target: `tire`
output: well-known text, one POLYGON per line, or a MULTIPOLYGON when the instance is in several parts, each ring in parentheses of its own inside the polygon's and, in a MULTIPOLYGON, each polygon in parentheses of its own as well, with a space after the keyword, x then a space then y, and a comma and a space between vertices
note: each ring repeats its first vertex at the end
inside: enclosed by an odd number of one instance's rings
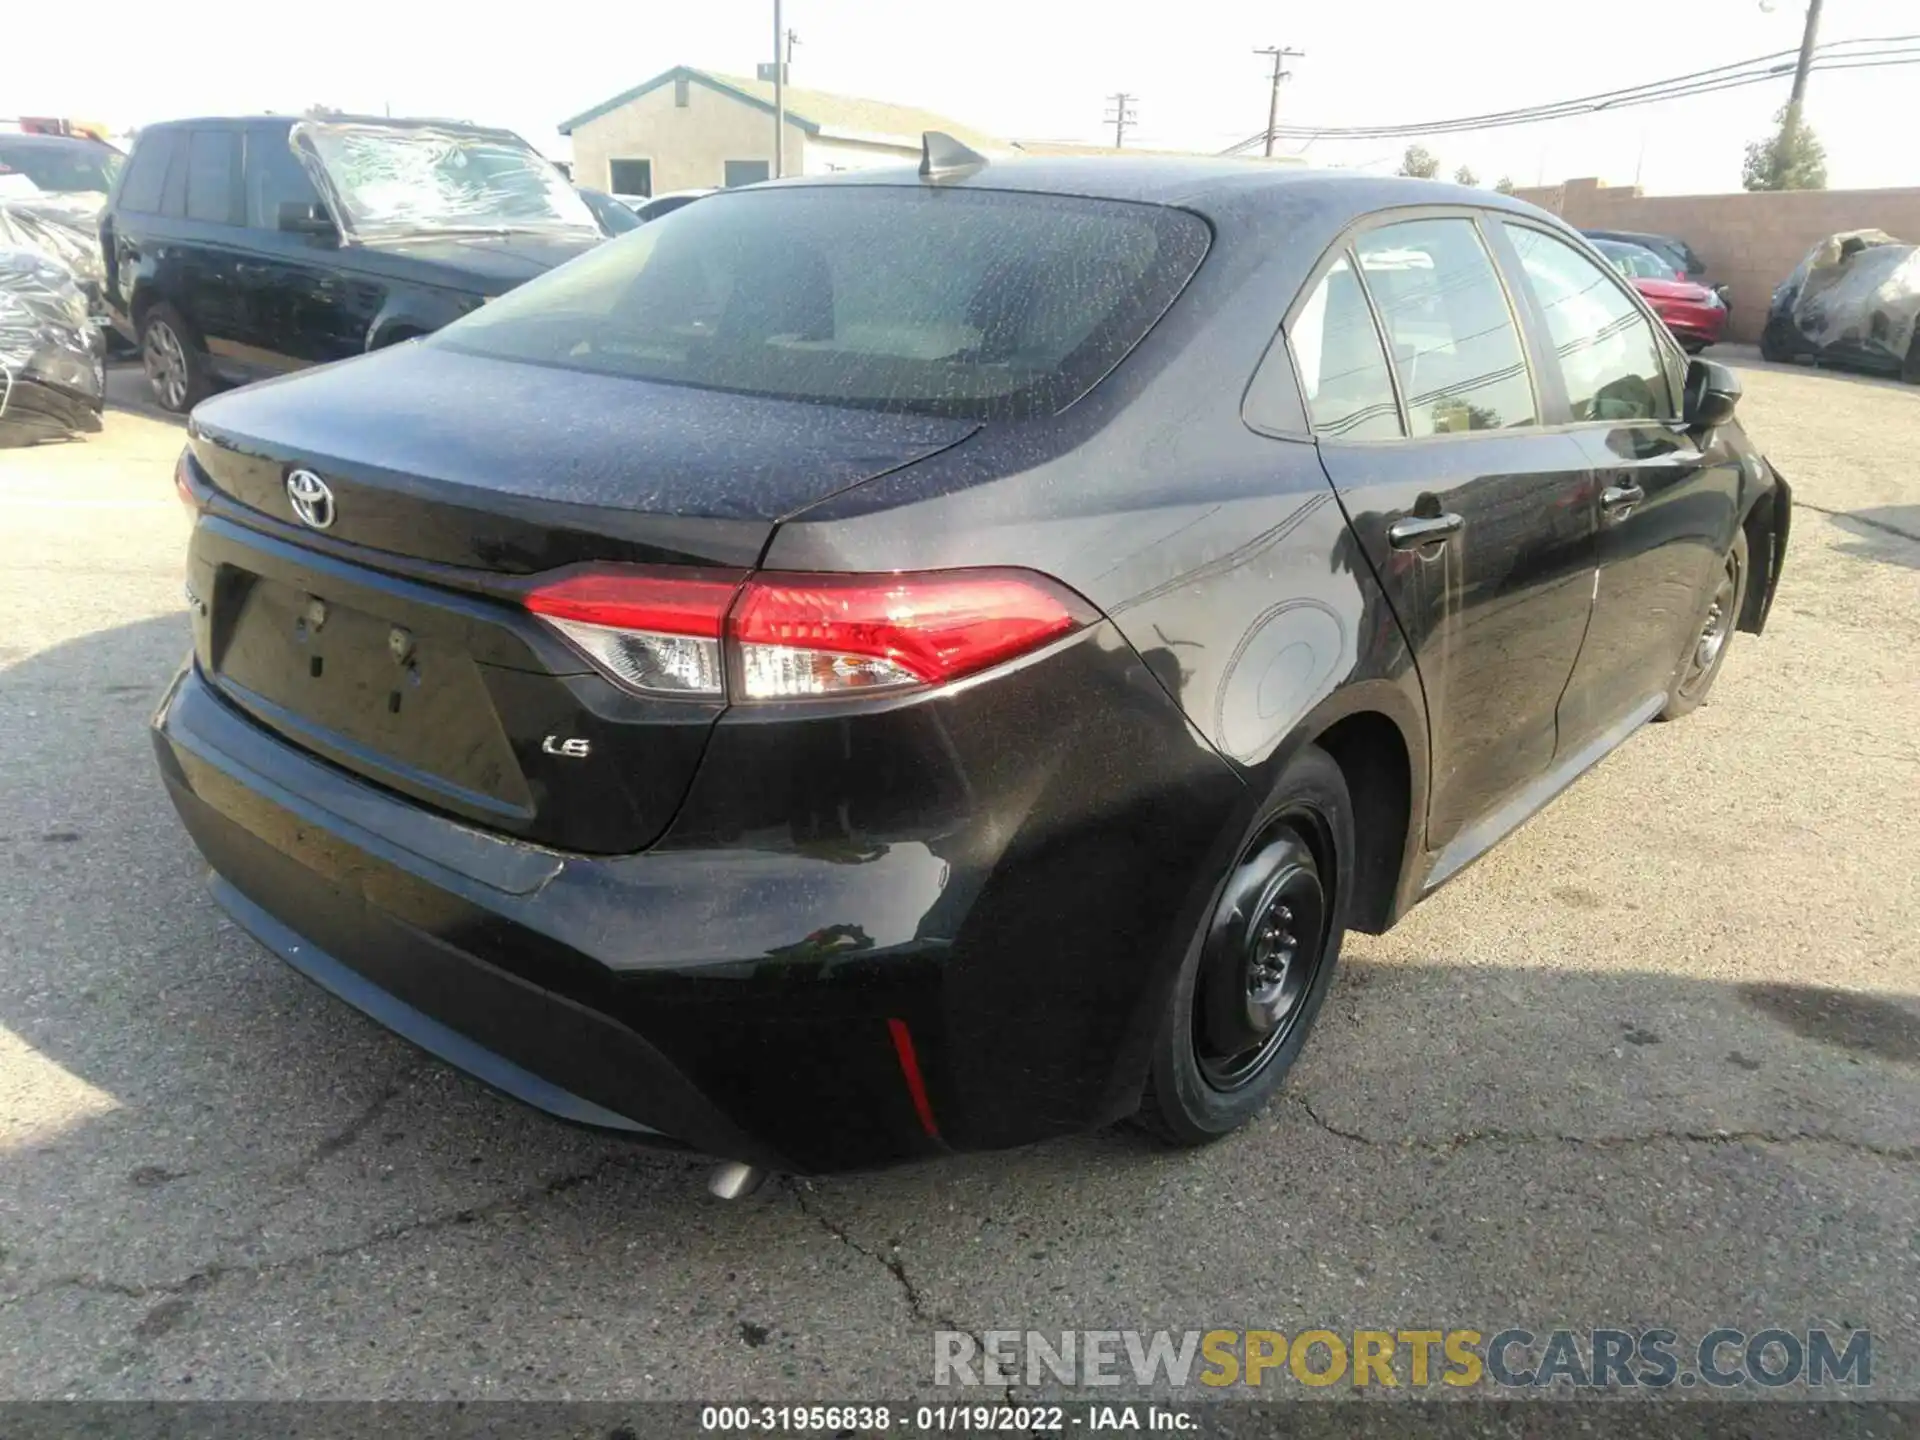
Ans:
POLYGON ((1189 945, 1152 1055, 1137 1122, 1170 1143, 1188 1146, 1210 1143, 1241 1127, 1266 1104, 1301 1051, 1330 984, 1344 936, 1355 845, 1351 802, 1341 770, 1326 752, 1309 746, 1287 766, 1234 853, 1235 859, 1215 890, 1207 919, 1189 945))
POLYGON ((1920 326, 1916 326, 1916 331, 1901 369, 1900 374, 1903 381, 1914 384, 1920 384, 1920 326))
POLYGON ((1762 359, 1770 363, 1790 363, 1795 357, 1793 350, 1785 344, 1777 323, 1770 320, 1764 328, 1759 341, 1759 349, 1762 359))
POLYGON ((156 303, 143 314, 139 326, 140 358, 157 404, 174 413, 186 413, 211 392, 213 384, 206 354, 197 334, 168 303, 156 303))
POLYGON ((1741 613, 1749 577, 1749 554, 1745 531, 1740 530, 1724 560, 1716 587, 1708 602, 1700 629, 1679 661, 1665 706, 1656 718, 1665 721, 1684 717, 1704 703, 1720 670, 1741 613))

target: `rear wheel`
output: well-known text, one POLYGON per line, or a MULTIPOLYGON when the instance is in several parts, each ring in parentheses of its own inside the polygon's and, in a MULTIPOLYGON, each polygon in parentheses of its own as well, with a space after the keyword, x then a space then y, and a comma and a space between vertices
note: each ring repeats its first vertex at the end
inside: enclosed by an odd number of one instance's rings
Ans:
POLYGON ((1779 321, 1769 321, 1764 328, 1758 345, 1762 358, 1771 363, 1789 363, 1794 357, 1794 353, 1786 343, 1779 321))
POLYGON ((1716 678, 1742 609, 1748 576, 1748 545, 1744 531, 1740 531, 1724 560, 1700 628, 1681 661, 1659 719, 1672 720, 1688 714, 1703 703, 1716 678))
POLYGON ((165 409, 179 414, 188 411, 211 391, 212 383, 206 356, 193 332, 172 307, 163 303, 152 306, 143 316, 139 328, 141 361, 156 401, 165 409))
POLYGON ((1901 370, 1901 378, 1908 383, 1920 384, 1920 326, 1916 326, 1916 331, 1901 370))
POLYGON ((1156 1045, 1138 1120, 1177 1145, 1206 1144, 1240 1127, 1267 1102, 1300 1052, 1330 984, 1345 926, 1347 874, 1354 851, 1351 803, 1341 769, 1325 752, 1310 746, 1288 766, 1238 850, 1214 900, 1208 920, 1190 946, 1156 1045))

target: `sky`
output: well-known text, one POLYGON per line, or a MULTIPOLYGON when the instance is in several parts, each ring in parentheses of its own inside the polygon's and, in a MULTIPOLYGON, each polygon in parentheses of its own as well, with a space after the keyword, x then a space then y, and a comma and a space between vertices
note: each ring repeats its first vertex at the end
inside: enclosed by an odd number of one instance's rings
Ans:
MULTIPOLYGON (((1101 140, 1109 93, 1137 95, 1131 145, 1216 151, 1265 128, 1269 63, 1254 47, 1279 44, 1303 51, 1281 93, 1282 123, 1342 125, 1412 122, 1560 100, 1798 47, 1805 0, 1611 0, 1603 7, 1525 0, 1355 0, 1334 4, 1199 0, 1153 5, 1112 0, 784 0, 784 23, 798 33, 793 84, 919 105, 1004 138, 1101 140)), ((10 49, 49 57, 46 64, 0 66, 0 114, 62 114, 127 126, 193 114, 296 111, 317 103, 355 111, 447 116, 512 127, 549 154, 567 154, 557 124, 677 63, 747 75, 773 51, 772 0, 572 0, 539 8, 476 8, 450 23, 447 8, 395 0, 339 0, 297 9, 233 0, 176 0, 161 19, 149 0, 92 0, 81 31, 53 7, 28 5, 8 22, 10 49)), ((1620 112, 1428 140, 1448 175, 1464 164, 1486 185, 1505 175, 1521 186, 1589 175, 1667 195, 1737 190, 1744 144, 1767 134, 1788 87, 1786 76, 1771 84, 1620 112)), ((1920 66, 1812 75, 1806 116, 1827 147, 1831 187, 1920 186, 1920 148, 1912 144, 1912 95, 1920 92, 1920 66)), ((1826 0, 1821 40, 1920 33, 1920 0, 1826 0)), ((1406 141, 1314 142, 1304 153, 1315 163, 1392 171, 1406 141)))

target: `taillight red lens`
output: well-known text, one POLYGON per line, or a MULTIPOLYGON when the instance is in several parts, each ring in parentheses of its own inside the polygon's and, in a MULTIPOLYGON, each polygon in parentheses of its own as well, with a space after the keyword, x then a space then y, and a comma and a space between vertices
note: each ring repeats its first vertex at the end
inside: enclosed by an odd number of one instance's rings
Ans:
POLYGON ((1093 614, 1079 597, 1043 577, 1025 572, 981 570, 874 576, 784 573, 757 573, 744 588, 729 621, 728 638, 737 651, 744 699, 768 699, 841 694, 947 682, 1027 651, 1087 624, 1093 614))
POLYGON ((527 594, 524 604, 565 636, 617 682, 640 693, 715 698, 725 695, 724 658, 721 642, 722 623, 745 572, 625 567, 578 572, 542 583, 527 594))
POLYGON ((539 585, 526 598, 527 609, 544 616, 599 626, 719 639, 723 620, 745 572, 631 568, 580 571, 539 585))
POLYGON ((192 483, 190 452, 183 450, 177 462, 173 477, 178 498, 189 511, 197 515, 201 507, 192 483))
POLYGON ((1079 596, 1043 576, 1019 570, 973 570, 882 575, 729 572, 623 567, 578 572, 542 583, 528 593, 525 605, 562 633, 619 683, 642 693, 716 697, 726 694, 726 654, 732 653, 738 700, 766 700, 855 694, 944 683, 1012 658, 1091 623, 1098 616, 1079 596))

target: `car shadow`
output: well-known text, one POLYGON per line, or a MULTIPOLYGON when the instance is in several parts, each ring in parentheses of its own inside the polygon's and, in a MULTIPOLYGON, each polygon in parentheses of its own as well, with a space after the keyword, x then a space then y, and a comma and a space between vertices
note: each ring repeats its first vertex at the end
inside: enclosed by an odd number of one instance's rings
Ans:
POLYGON ((1917 387, 1893 375, 1807 359, 1779 362, 1762 359, 1756 347, 1744 345, 1724 345, 1710 348, 1705 357, 1739 369, 1822 377, 1913 394, 1917 387))
POLYGON ((1836 514, 1831 517, 1836 526, 1855 538, 1836 547, 1841 553, 1920 570, 1920 504, 1876 507, 1836 514))
MULTIPOLYGON (((1468 965, 1442 954, 1391 963, 1356 953, 1342 969, 1315 1035, 1282 1096, 1242 1135, 1202 1151, 1169 1151, 1128 1128, 871 1175, 775 1181, 753 1202, 726 1206, 704 1195, 703 1162, 556 1123, 422 1056, 271 957, 219 914, 157 776, 145 729, 151 706, 188 646, 184 616, 166 616, 87 635, 0 669, 0 722, 15 742, 0 784, 0 1209, 10 1229, 0 1260, 0 1307, 78 1283, 124 1308, 133 1328, 67 1334, 68 1364, 134 1392, 192 1363, 210 1381, 245 1338, 210 1327, 181 1339, 164 1333, 234 1292, 333 1258, 464 1234, 428 1274, 436 1314, 485 1313, 508 1351, 549 1321, 503 1297, 539 1290, 582 1326, 626 1334, 636 1312, 740 1292, 777 1296, 780 1334, 849 1334, 848 1287, 905 1307, 874 1322, 922 1355, 928 1330, 1029 1312, 986 1308, 970 1277, 1004 1275, 1051 1301, 1044 1323, 1158 1323, 1234 1296, 1295 1294, 1298 1309, 1300 1276, 1338 1269, 1341 1304, 1369 1303, 1352 1274, 1399 1274, 1446 1294, 1476 1211, 1515 1201, 1471 1188, 1526 1148, 1593 1143, 1598 1163, 1617 1171, 1633 1146, 1749 1146, 1766 1169, 1765 1205, 1710 1177, 1669 1195, 1666 1266, 1691 1286, 1671 1302, 1748 1314, 1747 1268, 1700 1269, 1687 1256, 1737 1229, 1746 1256, 1801 1253, 1794 1195, 1831 1195, 1844 1157, 1911 1154, 1920 1135, 1920 1016, 1912 1001, 1798 982, 1726 983, 1655 970, 1468 965), (1148 1255, 1143 1235, 1195 1237, 1294 1217, 1309 1227, 1243 1251, 1229 1237, 1148 1255)), ((1581 1245, 1580 1274, 1645 1275, 1646 1197, 1605 1188, 1569 1199, 1549 1174, 1525 1182, 1535 1240, 1475 1254, 1473 1263, 1507 1271, 1488 1296, 1563 1296, 1556 1262, 1529 1258, 1559 1216, 1581 1245)), ((356 1298, 352 1321, 391 1342, 417 1327, 399 1307, 404 1287, 356 1298)), ((446 1375, 417 1374, 418 1390, 445 1394, 466 1352, 450 1339, 446 1375)), ((1813 1301, 1780 1279, 1777 1313, 1815 1313, 1813 1301)), ((1837 1226, 1855 1247, 1877 1243, 1864 1210, 1837 1226)), ((1609 903, 1542 881, 1541 905, 1609 903)), ((739 1312, 743 1335, 765 1334, 760 1299, 739 1312)), ((874 1373, 898 1391, 926 1388, 924 1375, 874 1373)), ((1632 1313, 1666 1316, 1655 1280, 1632 1313)), ((1692 942, 1647 931, 1647 956, 1692 942)), ((768 1369, 767 1392, 806 1386, 768 1369)))
POLYGON ((106 375, 105 398, 108 409, 130 413, 184 428, 187 417, 164 409, 153 400, 151 390, 139 361, 135 359, 117 359, 109 362, 106 375))

